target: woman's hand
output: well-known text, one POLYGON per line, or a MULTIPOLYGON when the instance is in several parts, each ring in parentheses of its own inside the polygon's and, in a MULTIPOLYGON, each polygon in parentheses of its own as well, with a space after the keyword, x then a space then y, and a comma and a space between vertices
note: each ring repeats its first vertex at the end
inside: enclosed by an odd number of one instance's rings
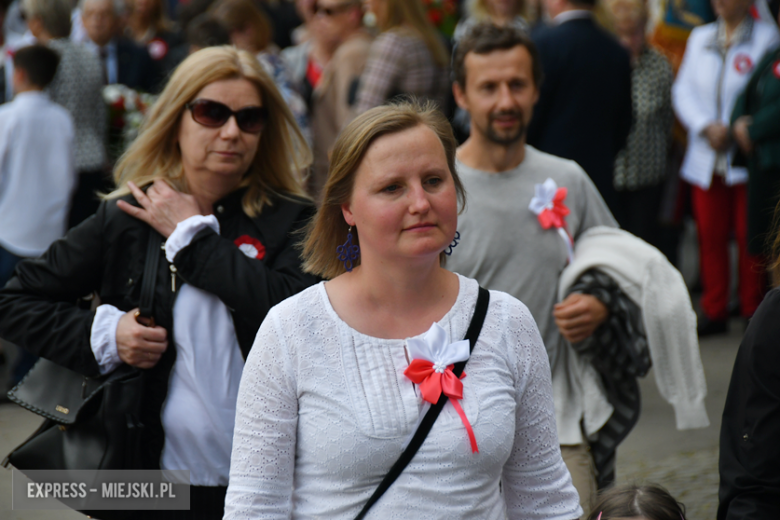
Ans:
POLYGON ((564 338, 573 343, 577 343, 589 337, 609 316, 609 311, 603 303, 594 296, 580 293, 572 293, 560 303, 554 306, 553 314, 556 324, 564 338))
POLYGON ((748 130, 749 127, 752 122, 752 118, 749 116, 740 116, 733 125, 732 132, 735 140, 742 151, 747 154, 751 153, 753 149, 753 143, 750 137, 748 130))
POLYGON ((138 309, 133 309, 122 316, 117 324, 116 337, 117 351, 120 358, 126 364, 147 370, 155 366, 166 349, 168 345, 166 329, 159 326, 149 327, 137 322, 135 314, 138 309))
POLYGON ((202 214, 196 199, 191 195, 180 193, 169 186, 165 181, 158 179, 148 188, 146 194, 132 182, 128 182, 128 187, 141 207, 136 207, 122 200, 117 201, 118 207, 130 215, 147 223, 167 239, 175 229, 178 223, 192 216, 202 214))
POLYGON ((703 134, 712 148, 717 151, 726 151, 730 143, 729 134, 729 128, 721 123, 712 123, 703 129, 703 134))

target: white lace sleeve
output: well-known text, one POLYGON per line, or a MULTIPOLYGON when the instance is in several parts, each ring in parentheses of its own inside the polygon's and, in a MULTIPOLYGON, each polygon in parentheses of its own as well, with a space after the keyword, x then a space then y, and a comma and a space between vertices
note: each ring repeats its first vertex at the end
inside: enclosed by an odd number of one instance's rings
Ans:
POLYGON ((511 454, 503 469, 503 490, 507 506, 507 518, 511 520, 519 519, 574 520, 582 515, 577 492, 573 486, 570 475, 561 457, 556 428, 549 361, 539 331, 528 309, 522 304, 507 304, 504 308, 504 317, 506 344, 510 358, 514 358, 516 400, 517 404, 514 443, 511 454))
POLYGON ((278 323, 278 308, 271 310, 259 329, 252 349, 246 360, 238 395, 229 483, 225 504, 224 520, 253 519, 290 519, 292 510, 292 496, 298 415, 297 388, 290 349, 278 323))

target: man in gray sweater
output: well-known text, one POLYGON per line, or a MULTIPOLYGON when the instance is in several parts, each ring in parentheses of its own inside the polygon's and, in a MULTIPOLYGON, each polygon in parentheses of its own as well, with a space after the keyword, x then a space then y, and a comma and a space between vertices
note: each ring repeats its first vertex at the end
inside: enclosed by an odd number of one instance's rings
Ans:
POLYGON ((539 94, 541 67, 534 45, 526 35, 514 29, 482 25, 474 28, 458 43, 453 62, 455 81, 453 88, 456 102, 471 115, 471 136, 458 150, 456 167, 468 193, 467 207, 459 220, 461 246, 454 250, 446 266, 451 270, 476 279, 486 288, 508 292, 526 304, 537 322, 550 357, 559 439, 563 456, 579 493, 583 510, 588 514, 596 494, 595 468, 588 450, 587 435, 598 430, 609 418, 611 409, 592 417, 586 413, 584 404, 587 390, 571 379, 572 365, 578 361, 565 340, 575 343, 587 338, 607 319, 609 311, 597 298, 584 294, 572 294, 556 305, 556 298, 559 275, 569 261, 573 241, 588 228, 601 225, 616 227, 615 221, 589 177, 575 162, 543 153, 526 144, 526 130, 539 94))

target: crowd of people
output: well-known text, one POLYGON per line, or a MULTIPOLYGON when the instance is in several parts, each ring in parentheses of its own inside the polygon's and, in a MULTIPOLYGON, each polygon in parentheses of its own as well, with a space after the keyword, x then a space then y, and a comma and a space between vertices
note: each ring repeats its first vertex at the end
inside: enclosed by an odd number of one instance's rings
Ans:
POLYGON ((3 67, 0 116, 0 348, 18 347, 9 385, 14 388, 40 357, 90 378, 102 378, 126 364, 143 374, 139 468, 190 470, 191 511, 148 511, 143 518, 363 518, 684 519, 684 507, 660 487, 614 487, 616 449, 638 421, 641 405, 637 380, 651 370, 682 431, 709 426, 698 337, 725 333, 732 313, 751 323, 737 360, 723 420, 719 520, 780 518, 780 452, 775 448, 778 368, 766 344, 779 338, 773 318, 780 247, 772 217, 780 195, 780 1, 712 0, 711 7, 639 0, 474 0, 469 2, 406 0, 189 0, 0 0, 3 67), (698 230, 701 297, 699 317, 677 266, 680 223, 689 211, 698 230), (738 309, 731 306, 730 272, 738 271, 738 309), (161 259, 152 278, 144 271, 151 254, 161 259), (152 315, 140 313, 148 293, 155 295, 152 315), (738 268, 729 266, 732 237, 738 250, 738 268))

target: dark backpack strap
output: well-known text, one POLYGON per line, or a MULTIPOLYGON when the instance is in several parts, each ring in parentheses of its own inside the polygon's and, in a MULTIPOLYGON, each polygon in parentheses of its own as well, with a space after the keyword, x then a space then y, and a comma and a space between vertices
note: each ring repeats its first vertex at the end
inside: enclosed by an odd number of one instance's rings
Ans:
POLYGON ((154 303, 154 295, 159 261, 161 254, 162 236, 156 231, 150 228, 143 277, 139 308, 140 316, 149 318, 153 317, 154 303))
MULTIPOLYGON (((442 393, 438 402, 429 409, 407 447, 396 461, 354 520, 362 520, 370 509, 394 482, 410 462, 423 443, 447 401, 448 397, 442 393)), ((479 286, 479 291, 475 311, 465 337, 470 342, 470 351, 473 351, 482 328, 487 312, 489 301, 489 291, 479 286)), ((453 371, 456 377, 460 377, 468 360, 455 364, 453 371)))

